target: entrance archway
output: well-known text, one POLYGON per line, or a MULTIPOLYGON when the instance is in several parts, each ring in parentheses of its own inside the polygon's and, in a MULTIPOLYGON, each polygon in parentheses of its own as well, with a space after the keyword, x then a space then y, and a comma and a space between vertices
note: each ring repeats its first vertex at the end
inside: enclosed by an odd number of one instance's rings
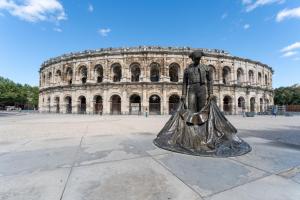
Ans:
POLYGON ((129 114, 134 114, 138 115, 141 114, 141 99, 139 95, 134 94, 130 96, 130 99, 129 104, 130 102, 129 109, 129 114))
POLYGON ((149 114, 156 115, 157 115, 161 114, 161 110, 160 112, 161 108, 159 107, 161 107, 160 103, 161 101, 159 96, 157 95, 152 95, 151 97, 150 95, 149 102, 149 114))
POLYGON ((59 97, 55 97, 55 103, 56 113, 60 113, 60 98, 59 97))
POLYGON ((70 96, 66 96, 68 97, 65 97, 66 111, 66 113, 72 113, 72 98, 70 96))
POLYGON ((250 100, 250 112, 255 112, 255 97, 252 97, 250 100))
POLYGON ((263 100, 264 99, 260 98, 260 112, 263 112, 263 100))
POLYGON ((232 98, 229 96, 225 96, 223 100, 223 110, 225 114, 232 114, 232 98))
POLYGON ((176 110, 178 107, 180 101, 180 97, 178 95, 174 94, 175 95, 171 95, 169 98, 169 114, 174 114, 172 113, 176 112, 176 110))
POLYGON ((103 100, 101 96, 99 95, 98 95, 94 97, 94 114, 98 114, 102 115, 103 111, 103 100))
POLYGON ((121 97, 118 95, 113 95, 110 100, 111 102, 111 114, 121 114, 121 97))
POLYGON ((238 100, 238 106, 239 112, 243 112, 245 109, 245 101, 244 97, 239 97, 238 100))
POLYGON ((51 100, 49 96, 47 100, 48 111, 50 114, 51 110, 51 100))
POLYGON ((86 114, 86 100, 85 96, 80 96, 79 98, 79 102, 78 113, 81 114, 86 114))

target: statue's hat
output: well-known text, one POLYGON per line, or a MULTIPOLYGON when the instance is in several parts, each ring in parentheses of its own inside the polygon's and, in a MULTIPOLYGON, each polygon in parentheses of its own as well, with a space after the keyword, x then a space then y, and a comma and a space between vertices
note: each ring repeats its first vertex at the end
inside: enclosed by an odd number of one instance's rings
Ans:
POLYGON ((197 50, 193 51, 191 54, 190 52, 189 58, 200 58, 205 55, 204 54, 201 50, 197 50))

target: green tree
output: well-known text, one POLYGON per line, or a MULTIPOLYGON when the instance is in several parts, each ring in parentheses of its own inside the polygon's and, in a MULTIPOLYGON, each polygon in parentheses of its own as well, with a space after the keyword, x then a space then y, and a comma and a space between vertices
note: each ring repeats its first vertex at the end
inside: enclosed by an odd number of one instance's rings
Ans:
POLYGON ((275 104, 282 105, 300 105, 300 85, 296 85, 298 84, 287 87, 282 87, 275 89, 274 102, 275 104))
POLYGON ((30 108, 37 107, 38 105, 38 97, 39 91, 38 87, 33 87, 27 84, 24 85, 16 83, 8 79, 4 78, 0 76, 0 106, 4 107, 7 106, 18 106, 24 109, 26 106, 30 108))

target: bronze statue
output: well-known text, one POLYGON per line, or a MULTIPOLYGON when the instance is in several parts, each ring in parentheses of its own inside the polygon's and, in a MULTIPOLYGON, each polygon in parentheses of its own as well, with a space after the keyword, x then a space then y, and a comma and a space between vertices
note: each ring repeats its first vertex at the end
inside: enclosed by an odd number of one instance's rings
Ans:
POLYGON ((183 80, 182 99, 185 100, 187 96, 187 100, 188 108, 191 112, 199 112, 205 105, 207 101, 207 98, 210 98, 212 94, 213 90, 213 82, 212 73, 208 66, 199 63, 203 54, 201 51, 193 51, 195 52, 191 53, 189 57, 193 60, 193 63, 187 67, 184 71, 183 80))
POLYGON ((176 113, 172 115, 161 131, 159 133, 154 141, 154 144, 161 148, 177 152, 195 155, 210 156, 224 157, 241 155, 251 151, 251 147, 236 135, 237 131, 235 127, 230 123, 219 109, 215 102, 213 94, 212 72, 209 67, 200 63, 201 58, 204 54, 200 51, 195 51, 190 54, 190 57, 194 62, 184 70, 182 96, 182 97, 176 113))

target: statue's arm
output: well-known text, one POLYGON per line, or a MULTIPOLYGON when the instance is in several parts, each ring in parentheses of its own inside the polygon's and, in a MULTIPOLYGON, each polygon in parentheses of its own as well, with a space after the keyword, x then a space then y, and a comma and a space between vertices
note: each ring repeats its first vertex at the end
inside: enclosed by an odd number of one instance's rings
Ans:
POLYGON ((208 96, 212 96, 213 92, 213 72, 211 68, 208 68, 208 70, 206 72, 207 81, 208 85, 207 84, 208 92, 208 96))
POLYGON ((186 97, 187 92, 188 80, 188 75, 187 70, 184 70, 183 80, 182 95, 184 97, 186 97))

